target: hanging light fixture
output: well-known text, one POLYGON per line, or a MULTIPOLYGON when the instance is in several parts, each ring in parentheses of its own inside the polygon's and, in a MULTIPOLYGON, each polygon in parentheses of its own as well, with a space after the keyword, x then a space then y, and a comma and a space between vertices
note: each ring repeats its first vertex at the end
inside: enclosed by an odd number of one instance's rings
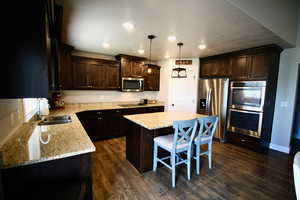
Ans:
POLYGON ((150 74, 152 73, 152 67, 151 69, 152 63, 151 58, 152 44, 152 40, 156 37, 153 35, 148 35, 148 38, 150 42, 149 57, 149 61, 148 62, 150 63, 146 64, 147 66, 147 73, 150 74))
POLYGON ((183 43, 181 42, 179 43, 177 43, 177 45, 179 49, 179 66, 172 69, 172 76, 170 77, 175 78, 187 78, 187 76, 186 69, 181 67, 181 48, 183 45, 183 43))

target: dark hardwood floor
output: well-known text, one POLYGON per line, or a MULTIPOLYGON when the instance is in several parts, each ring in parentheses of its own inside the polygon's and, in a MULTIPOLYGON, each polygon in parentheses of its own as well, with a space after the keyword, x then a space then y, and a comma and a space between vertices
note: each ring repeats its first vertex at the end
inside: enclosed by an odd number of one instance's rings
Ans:
POLYGON ((191 181, 187 181, 186 176, 186 167, 183 165, 177 168, 177 184, 175 190, 171 186, 171 172, 165 167, 159 168, 156 173, 151 171, 141 175, 125 158, 125 138, 119 138, 104 141, 100 141, 95 143, 97 151, 92 154, 93 191, 95 200, 110 199, 146 200, 151 199, 160 199, 164 200, 179 199, 187 200, 194 199, 211 199, 218 200, 229 199, 282 200, 296 199, 294 188, 292 162, 292 157, 275 151, 270 151, 269 154, 262 154, 229 144, 225 144, 217 142, 213 143, 213 168, 209 171, 206 157, 202 158, 201 163, 201 175, 197 176, 194 169, 193 170, 191 181))

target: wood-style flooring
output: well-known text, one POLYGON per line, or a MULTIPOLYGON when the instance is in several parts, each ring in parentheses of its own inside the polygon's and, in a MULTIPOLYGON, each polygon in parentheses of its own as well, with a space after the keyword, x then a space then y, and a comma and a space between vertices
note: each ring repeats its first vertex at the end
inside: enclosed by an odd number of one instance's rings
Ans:
POLYGON ((117 138, 117 139, 95 142, 96 152, 92 154, 93 195, 95 200, 113 199, 144 200, 169 200, 177 199, 188 200, 193 199, 198 200, 203 199, 224 200, 222 199, 277 200, 285 200, 296 199, 293 180, 292 157, 275 151, 271 151, 267 154, 260 154, 234 145, 214 142, 213 147, 213 168, 209 170, 206 156, 201 159, 201 175, 197 176, 194 169, 193 170, 191 181, 187 181, 186 176, 186 169, 185 165, 177 168, 177 180, 175 190, 171 186, 171 172, 165 167, 161 167, 155 172, 149 172, 141 174, 126 160, 125 153, 125 138, 117 138))

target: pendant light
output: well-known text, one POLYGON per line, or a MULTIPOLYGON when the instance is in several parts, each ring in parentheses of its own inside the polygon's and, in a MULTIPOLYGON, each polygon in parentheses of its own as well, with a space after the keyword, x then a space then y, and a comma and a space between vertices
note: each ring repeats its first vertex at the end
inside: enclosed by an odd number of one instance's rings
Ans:
POLYGON ((148 38, 150 42, 149 57, 149 63, 146 65, 148 66, 147 69, 147 73, 149 74, 153 73, 152 72, 151 64, 152 65, 151 59, 152 45, 152 40, 156 37, 153 35, 148 35, 148 38))
POLYGON ((183 45, 183 43, 181 42, 179 43, 177 43, 177 45, 179 49, 179 66, 175 68, 172 69, 172 78, 187 78, 187 76, 186 69, 181 67, 181 49, 183 45))

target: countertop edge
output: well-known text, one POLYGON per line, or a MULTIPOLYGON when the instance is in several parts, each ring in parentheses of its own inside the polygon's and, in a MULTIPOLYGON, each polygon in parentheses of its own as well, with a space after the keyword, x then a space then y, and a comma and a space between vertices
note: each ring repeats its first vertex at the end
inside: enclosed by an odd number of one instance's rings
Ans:
POLYGON ((172 123, 171 125, 161 126, 153 127, 149 127, 143 124, 137 122, 127 117, 127 116, 131 116, 129 115, 124 115, 123 117, 132 122, 138 125, 140 125, 140 126, 149 130, 153 130, 163 128, 172 127, 172 123))
POLYGON ((1 166, 0 169, 6 169, 18 167, 30 165, 35 164, 37 164, 49 161, 57 160, 70 157, 76 156, 89 153, 95 152, 96 150, 95 145, 94 148, 90 149, 88 149, 76 152, 72 152, 60 155, 61 156, 55 156, 44 159, 29 161, 22 162, 17 164, 9 165, 5 166, 1 166))

